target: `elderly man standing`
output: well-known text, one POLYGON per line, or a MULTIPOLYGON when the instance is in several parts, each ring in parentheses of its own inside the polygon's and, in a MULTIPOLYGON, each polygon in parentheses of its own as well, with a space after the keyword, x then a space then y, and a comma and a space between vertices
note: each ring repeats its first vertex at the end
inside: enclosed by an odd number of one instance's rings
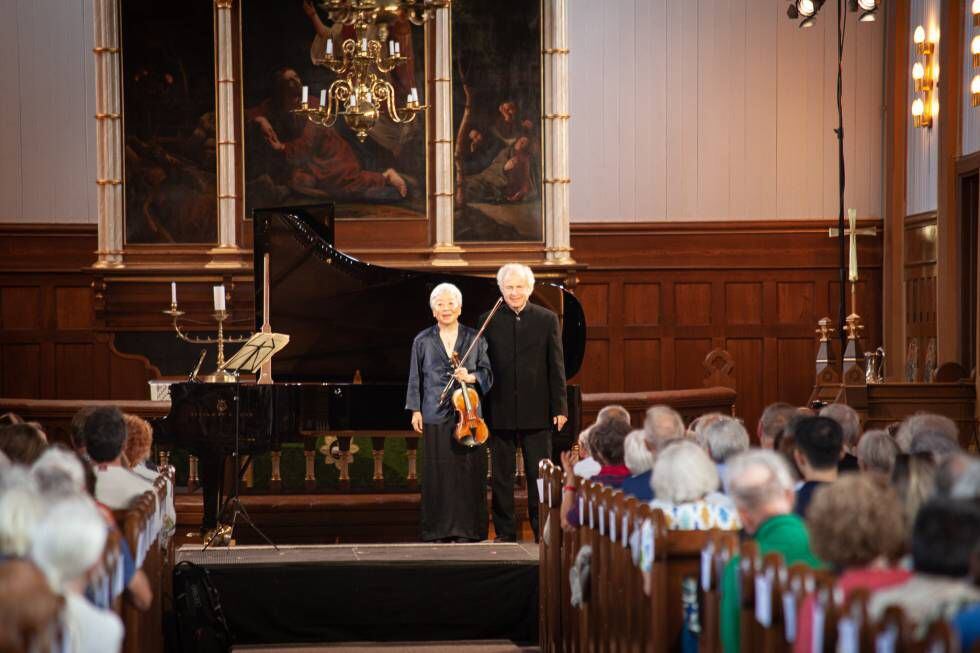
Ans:
POLYGON ((538 515, 537 470, 540 460, 551 457, 551 433, 563 427, 567 419, 566 384, 562 343, 557 315, 550 310, 528 302, 534 287, 534 275, 529 267, 511 262, 501 267, 497 274, 497 283, 507 306, 497 312, 485 331, 494 382, 485 402, 491 434, 492 468, 492 515, 497 541, 516 541, 517 535, 513 496, 517 445, 522 446, 528 493, 528 514, 534 534, 538 534, 538 515))
MULTIPOLYGON (((771 552, 781 552, 787 565, 800 562, 816 567, 822 564, 811 551, 808 532, 802 519, 793 512, 795 496, 793 479, 785 461, 778 453, 766 450, 751 450, 733 457, 728 462, 728 489, 745 530, 758 544, 761 555, 771 552)), ((722 595, 720 613, 720 632, 724 653, 738 653, 740 646, 740 609, 739 556, 734 556, 726 566, 722 580, 722 595)))

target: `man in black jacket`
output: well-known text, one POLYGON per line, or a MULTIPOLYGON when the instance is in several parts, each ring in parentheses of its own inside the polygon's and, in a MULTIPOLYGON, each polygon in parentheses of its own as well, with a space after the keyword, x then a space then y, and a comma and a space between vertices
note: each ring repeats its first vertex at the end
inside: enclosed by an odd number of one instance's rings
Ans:
POLYGON ((514 505, 515 454, 518 443, 522 448, 528 493, 528 511, 532 529, 538 534, 538 502, 537 473, 540 460, 551 457, 551 433, 563 427, 567 419, 566 385, 562 345, 558 319, 554 312, 527 301, 533 291, 534 275, 528 266, 512 263, 499 268, 497 280, 506 305, 499 310, 484 332, 495 383, 485 399, 491 436, 492 466, 492 514, 497 541, 517 541, 514 505))

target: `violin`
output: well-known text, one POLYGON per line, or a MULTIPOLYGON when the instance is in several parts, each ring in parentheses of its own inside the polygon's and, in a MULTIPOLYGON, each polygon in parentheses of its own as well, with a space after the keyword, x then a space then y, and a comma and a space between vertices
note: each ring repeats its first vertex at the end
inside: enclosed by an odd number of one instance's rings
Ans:
MULTIPOLYGON (((478 392, 460 379, 460 387, 452 394, 452 402, 458 414, 458 421, 455 432, 455 438, 461 444, 468 447, 475 447, 486 443, 489 435, 489 431, 486 423, 478 414, 479 401, 478 392)), ((461 364, 458 352, 453 352, 451 357, 454 368, 458 368, 461 364)))

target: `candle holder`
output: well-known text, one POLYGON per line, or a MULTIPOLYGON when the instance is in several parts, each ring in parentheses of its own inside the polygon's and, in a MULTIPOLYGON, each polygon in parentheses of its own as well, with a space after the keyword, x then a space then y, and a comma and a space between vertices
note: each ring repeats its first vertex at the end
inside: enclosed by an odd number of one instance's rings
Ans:
POLYGON ((212 315, 217 323, 217 332, 216 337, 207 337, 191 336, 181 328, 180 318, 185 315, 184 311, 179 310, 176 303, 172 302, 169 310, 161 311, 165 314, 170 316, 172 320, 172 326, 179 339, 192 344, 217 345, 217 368, 214 374, 201 378, 208 382, 235 382, 235 376, 220 369, 225 362, 224 353, 224 347, 225 343, 234 344, 246 343, 252 334, 245 336, 225 337, 223 323, 229 318, 229 313, 225 310, 215 310, 212 315))

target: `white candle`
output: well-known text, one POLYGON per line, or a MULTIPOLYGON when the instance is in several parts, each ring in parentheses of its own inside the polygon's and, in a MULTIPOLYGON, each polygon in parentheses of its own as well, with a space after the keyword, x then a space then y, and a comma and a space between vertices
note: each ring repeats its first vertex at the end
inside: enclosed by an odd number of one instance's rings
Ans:
POLYGON ((417 88, 416 87, 412 87, 411 91, 411 95, 414 102, 418 103, 419 99, 418 98, 417 88))
POLYGON ((361 47, 362 51, 367 52, 368 46, 368 42, 366 38, 361 39, 361 47))
POLYGON ((326 104, 326 90, 322 89, 320 93, 320 106, 321 108, 325 106, 326 104))
POLYGON ((333 53, 333 46, 332 39, 328 38, 326 44, 326 54, 330 57, 333 53))
POLYGON ((349 99, 349 103, 350 107, 355 107, 356 105, 356 98, 354 94, 352 94, 349 99))
POLYGON ((303 85, 302 90, 302 97, 301 101, 303 105, 308 103, 308 87, 303 85))
POLYGON ((395 52, 395 42, 390 40, 388 43, 389 45, 389 54, 390 56, 394 56, 395 52))
POLYGON ((394 43, 395 53, 396 55, 400 55, 400 42, 396 41, 394 43))
POLYGON ((858 281, 857 249, 857 235, 856 231, 857 223, 857 210, 852 208, 848 210, 849 232, 849 243, 850 247, 849 252, 849 281, 858 281))
POLYGON ((367 91, 365 95, 366 101, 369 103, 373 102, 372 101, 372 95, 370 91, 367 91))
POLYGON ((176 282, 171 282, 171 304, 176 306, 177 302, 177 297, 176 282))
POLYGON ((225 289, 223 285, 220 285, 213 287, 214 303, 214 309, 217 311, 225 311, 225 289))
POLYGON ((411 93, 410 93, 406 96, 407 98, 407 105, 412 105, 413 101, 413 97, 411 93))

